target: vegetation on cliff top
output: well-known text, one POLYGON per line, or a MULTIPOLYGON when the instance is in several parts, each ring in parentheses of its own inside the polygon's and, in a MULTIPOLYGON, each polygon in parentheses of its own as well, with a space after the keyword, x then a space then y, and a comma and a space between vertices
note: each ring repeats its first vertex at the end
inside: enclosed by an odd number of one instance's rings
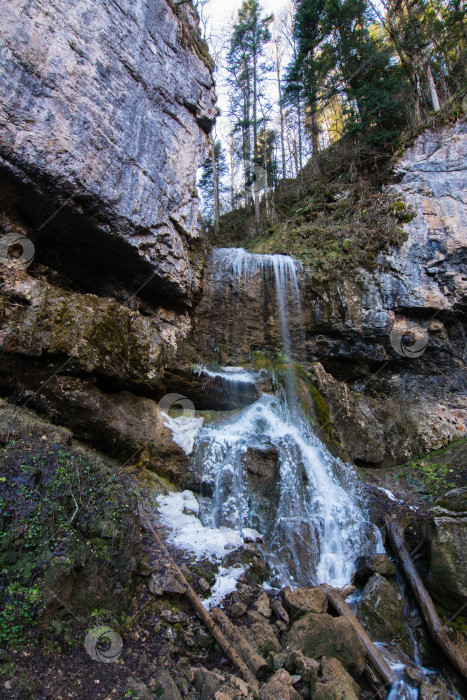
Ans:
POLYGON ((212 188, 214 201, 209 218, 217 234, 220 228, 219 213, 244 207, 254 215, 257 234, 265 229, 264 218, 270 218, 275 193, 285 187, 290 177, 305 179, 307 167, 316 176, 325 178, 328 147, 340 141, 346 146, 343 163, 355 183, 362 164, 377 178, 386 160, 398 150, 401 135, 408 130, 419 129, 434 116, 443 114, 457 101, 461 103, 467 90, 466 59, 467 55, 466 8, 456 0, 429 2, 425 0, 375 3, 371 0, 300 0, 286 4, 276 16, 265 15, 259 0, 244 0, 222 37, 222 46, 213 42, 217 68, 222 76, 218 82, 226 123, 221 129, 227 132, 219 148, 219 163, 224 149, 229 151, 229 194, 222 197, 221 177, 215 167, 211 176, 219 182, 212 188))
POLYGON ((394 155, 388 154, 383 158, 372 149, 362 149, 359 145, 346 140, 337 141, 320 154, 321 169, 319 174, 315 173, 311 162, 305 166, 299 177, 282 181, 274 192, 263 200, 264 207, 258 222, 251 207, 234 209, 221 217, 219 232, 210 231, 212 243, 217 246, 234 247, 240 246, 256 253, 277 253, 291 255, 302 261, 314 276, 332 275, 357 266, 371 268, 375 265, 379 253, 401 245, 408 237, 402 226, 413 219, 415 213, 404 201, 385 191, 384 184, 389 181, 395 160, 414 139, 426 128, 455 121, 463 114, 458 96, 445 109, 404 133, 396 142, 394 155))

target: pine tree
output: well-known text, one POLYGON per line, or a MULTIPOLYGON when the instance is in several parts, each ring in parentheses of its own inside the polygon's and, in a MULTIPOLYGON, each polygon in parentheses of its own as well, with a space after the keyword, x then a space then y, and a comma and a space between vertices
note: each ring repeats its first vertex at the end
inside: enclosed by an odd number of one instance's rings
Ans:
MULTIPOLYGON (((264 81, 265 68, 262 59, 265 45, 270 41, 271 37, 269 26, 272 20, 272 16, 261 18, 261 9, 258 0, 244 0, 238 13, 237 20, 233 27, 228 58, 229 81, 232 93, 232 101, 234 121, 233 130, 242 134, 241 157, 242 161, 249 161, 258 162, 258 130, 262 121, 259 101, 262 94, 262 85, 264 81)), ((256 218, 259 218, 259 198, 256 192, 255 201, 256 218)), ((248 176, 245 172, 245 184, 248 176)))
POLYGON ((342 101, 346 135, 355 137, 367 145, 383 147, 398 133, 406 118, 404 104, 406 99, 407 83, 401 66, 395 59, 395 53, 382 31, 376 26, 367 0, 300 0, 297 5, 295 29, 299 48, 297 59, 291 66, 287 78, 287 87, 290 92, 300 91, 310 112, 313 153, 318 149, 318 107, 338 94, 342 101))
POLYGON ((320 172, 319 157, 319 132, 317 115, 318 105, 318 96, 324 65, 318 53, 318 49, 323 37, 321 20, 323 15, 326 0, 301 0, 297 5, 295 20, 295 34, 297 42, 297 52, 286 76, 286 93, 294 99, 298 99, 302 96, 309 110, 311 127, 312 157, 313 169, 316 174, 320 172))
POLYGON ((198 183, 198 189, 200 190, 202 198, 202 204, 201 209, 204 220, 210 225, 218 226, 222 200, 229 190, 222 179, 229 171, 224 150, 221 143, 218 139, 213 144, 209 158, 204 162, 202 173, 198 183))

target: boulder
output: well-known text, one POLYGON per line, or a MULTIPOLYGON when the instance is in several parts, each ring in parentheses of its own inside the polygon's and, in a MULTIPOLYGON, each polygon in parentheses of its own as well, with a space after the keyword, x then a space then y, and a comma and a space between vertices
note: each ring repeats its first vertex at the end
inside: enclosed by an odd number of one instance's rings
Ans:
POLYGON ((260 700, 298 700, 303 697, 292 687, 293 679, 285 669, 279 669, 274 675, 261 689, 259 695, 260 700))
POLYGON ((453 696, 442 682, 436 681, 433 686, 429 681, 425 679, 420 685, 419 690, 419 694, 418 696, 419 700, 452 700, 453 696))
POLYGON ((250 625, 254 624, 255 623, 264 623, 265 619, 263 615, 255 610, 248 610, 247 615, 247 620, 250 625))
POLYGON ((457 513, 467 513, 467 487, 462 487, 460 488, 452 489, 436 500, 435 505, 446 510, 457 513))
POLYGON ((155 700, 155 696, 148 688, 144 683, 136 681, 137 680, 133 678, 129 678, 126 684, 126 688, 125 697, 130 697, 135 700, 155 700))
POLYGON ((378 574, 374 574, 365 585, 357 610, 357 617, 369 632, 371 638, 376 641, 390 642, 399 636, 407 642, 408 632, 403 618, 404 604, 404 599, 384 577, 378 574))
POLYGON ((315 660, 305 656, 302 652, 296 651, 289 652, 287 659, 287 669, 300 675, 304 683, 310 687, 317 681, 320 666, 315 660))
POLYGON ((321 664, 321 676, 317 683, 312 687, 311 694, 312 700, 358 700, 360 691, 360 687, 355 682, 338 660, 334 658, 323 657, 321 664))
POLYGON ((378 554, 358 557, 355 562, 355 573, 353 574, 352 581, 356 586, 362 586, 366 584, 370 577, 376 574, 387 577, 392 577, 396 575, 396 567, 386 554, 378 554))
POLYGON ((200 627, 196 632, 195 637, 195 643, 198 647, 206 649, 214 644, 214 639, 207 631, 204 627, 200 627))
POLYGON ((266 618, 270 618, 272 613, 269 601, 268 595, 264 592, 260 594, 260 595, 253 605, 253 609, 259 613, 266 618))
POLYGON ((270 653, 267 660, 270 667, 273 671, 276 671, 287 666, 288 656, 289 656, 285 651, 277 654, 270 653))
POLYGON ((111 394, 107 394, 96 388, 91 381, 70 377, 54 377, 32 401, 34 405, 41 408, 51 419, 64 424, 73 430, 74 436, 119 459, 124 462, 138 463, 173 481, 180 481, 188 469, 188 456, 182 448, 174 442, 172 431, 165 425, 158 404, 153 400, 137 396, 125 391, 111 394))
POLYGON ((221 565, 227 568, 233 566, 244 566, 246 569, 243 580, 249 584, 257 585, 262 583, 268 578, 270 571, 269 566, 265 560, 261 552, 255 544, 249 543, 243 547, 234 551, 230 552, 223 557, 221 565))
POLYGON ((231 617, 238 618, 243 616, 247 611, 247 606, 243 603, 239 601, 235 601, 230 607, 229 610, 229 614, 231 617))
POLYGON ((150 576, 148 586, 150 593, 156 596, 161 596, 165 594, 176 594, 181 595, 186 593, 187 588, 185 584, 181 583, 179 578, 167 568, 160 572, 154 573, 150 576))
POLYGON ((219 673, 213 672, 201 667, 196 669, 194 675, 194 686, 199 692, 199 696, 200 700, 211 700, 220 689, 225 682, 225 677, 219 673))
POLYGON ((234 381, 230 378, 219 373, 212 376, 201 368, 193 368, 191 364, 185 365, 182 361, 179 365, 170 367, 164 375, 165 382, 170 385, 172 391, 182 394, 191 400, 196 406, 198 410, 208 410, 221 411, 238 409, 250 404, 259 399, 261 393, 254 382, 238 380, 234 381))
POLYGON ((465 555, 467 548, 467 509, 465 505, 467 498, 467 488, 450 491, 438 502, 444 505, 437 505, 430 511, 428 527, 428 535, 430 555, 430 566, 427 581, 427 588, 435 600, 448 610, 455 612, 467 603, 467 559, 465 555))
POLYGON ((273 628, 265 622, 255 622, 247 632, 248 638, 253 647, 261 656, 266 657, 270 653, 280 653, 282 648, 274 633, 273 628))
POLYGON ((319 587, 311 588, 298 588, 292 591, 289 586, 282 590, 283 605, 292 618, 297 618, 309 612, 316 613, 323 613, 327 611, 327 599, 325 593, 319 587))
POLYGON ((349 621, 342 617, 333 617, 326 613, 319 614, 308 613, 293 624, 288 636, 288 647, 292 650, 302 651, 304 655, 315 659, 319 659, 324 656, 331 656, 338 659, 351 674, 358 677, 362 672, 365 664, 365 653, 361 643, 355 631, 349 621))
POLYGON ((150 689, 155 693, 157 700, 181 700, 182 698, 177 686, 168 670, 162 669, 157 671, 149 684, 150 689))

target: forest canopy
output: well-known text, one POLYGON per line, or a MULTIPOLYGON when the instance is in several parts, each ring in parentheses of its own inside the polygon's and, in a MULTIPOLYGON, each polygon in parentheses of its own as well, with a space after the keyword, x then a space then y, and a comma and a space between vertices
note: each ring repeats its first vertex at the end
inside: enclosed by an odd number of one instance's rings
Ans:
MULTIPOLYGON (((200 184, 205 219, 217 227, 220 213, 239 207, 251 208, 259 219, 260 207, 267 202, 282 180, 300 177, 307 162, 312 173, 319 177, 323 152, 338 140, 353 144, 355 153, 383 158, 394 154, 401 134, 440 112, 467 92, 467 5, 461 0, 295 0, 277 16, 265 13, 257 0, 244 0, 223 37, 211 38, 211 47, 216 60, 216 77, 229 102, 223 113, 228 120, 228 134, 213 139, 210 157, 206 163, 200 184)), ((197 7, 202 16, 206 3, 200 2, 197 7)))

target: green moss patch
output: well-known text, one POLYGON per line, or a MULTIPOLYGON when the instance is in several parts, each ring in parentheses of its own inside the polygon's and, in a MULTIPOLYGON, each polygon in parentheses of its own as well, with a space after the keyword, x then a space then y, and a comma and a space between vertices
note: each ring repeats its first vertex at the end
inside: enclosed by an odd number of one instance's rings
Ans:
POLYGON ((31 641, 31 633, 41 621, 45 627, 52 618, 85 616, 98 607, 120 611, 125 607, 131 585, 131 569, 138 556, 139 534, 134 487, 100 458, 81 449, 52 442, 45 436, 24 435, 0 447, 0 646, 21 647, 31 641))
POLYGON ((423 508, 431 507, 438 498, 451 489, 462 487, 467 483, 467 438, 454 442, 439 450, 430 452, 419 458, 414 459, 404 464, 388 469, 369 470, 363 469, 359 470, 364 479, 370 477, 371 482, 377 481, 379 485, 389 489, 408 503, 416 504, 423 508))

